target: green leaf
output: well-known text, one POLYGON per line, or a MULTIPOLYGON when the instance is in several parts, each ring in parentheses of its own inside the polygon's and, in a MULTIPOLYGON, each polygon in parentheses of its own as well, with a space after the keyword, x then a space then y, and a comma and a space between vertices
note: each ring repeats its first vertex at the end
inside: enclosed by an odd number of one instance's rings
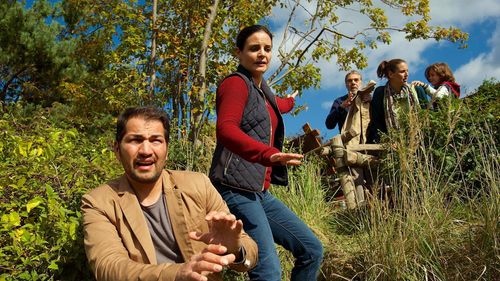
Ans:
POLYGON ((21 144, 19 144, 18 148, 19 154, 23 156, 23 157, 27 157, 27 152, 25 147, 21 144))
POLYGON ((18 188, 20 188, 25 184, 26 180, 26 178, 22 177, 22 178, 18 180, 17 185, 18 188))
POLYGON ((59 268, 56 261, 51 261, 50 265, 48 267, 49 269, 58 270, 59 268))
POLYGON ((27 271, 24 272, 18 275, 18 279, 19 278, 22 280, 31 280, 32 278, 31 279, 31 274, 27 271))
POLYGON ((69 234, 72 240, 76 240, 76 235, 78 224, 78 222, 77 221, 73 221, 70 223, 69 230, 69 234))
MULTIPOLYGON (((7 217, 7 221, 10 226, 20 226, 20 217, 18 213, 17 212, 13 212, 8 215, 6 215, 7 217)), ((3 223, 5 214, 3 217, 2 215, 2 221, 3 223)))
POLYGON ((28 213, 34 208, 35 208, 39 205, 44 201, 44 199, 38 196, 32 199, 26 204, 26 208, 28 213))

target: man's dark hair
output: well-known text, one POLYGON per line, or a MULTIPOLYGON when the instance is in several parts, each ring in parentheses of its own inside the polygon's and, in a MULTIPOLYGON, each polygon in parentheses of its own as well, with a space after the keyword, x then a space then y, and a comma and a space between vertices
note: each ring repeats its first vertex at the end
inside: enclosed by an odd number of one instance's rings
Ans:
POLYGON ((155 120, 159 121, 163 124, 165 140, 168 145, 169 140, 169 136, 170 124, 168 116, 165 111, 155 107, 147 106, 149 107, 131 107, 126 109, 122 112, 118 118, 117 122, 116 133, 115 139, 117 143, 120 143, 124 136, 126 132, 126 125, 129 119, 137 117, 143 118, 143 119, 148 121, 155 120))
POLYGON ((237 36, 236 43, 237 48, 242 51, 244 48, 245 43, 248 37, 257 32, 262 31, 269 35, 271 42, 273 37, 272 34, 267 27, 260 25, 251 25, 253 26, 248 26, 242 29, 237 36))

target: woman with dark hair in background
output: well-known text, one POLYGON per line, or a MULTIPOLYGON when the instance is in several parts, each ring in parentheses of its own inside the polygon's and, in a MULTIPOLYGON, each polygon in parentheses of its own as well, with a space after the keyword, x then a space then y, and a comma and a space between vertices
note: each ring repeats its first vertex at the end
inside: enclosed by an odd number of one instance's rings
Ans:
POLYGON ((432 84, 430 85, 420 81, 413 81, 412 84, 424 87, 425 91, 433 100, 440 99, 444 97, 453 96, 459 99, 460 95, 460 85, 456 83, 455 78, 451 70, 447 64, 441 62, 432 64, 426 68, 425 72, 425 76, 427 80, 432 84))
POLYGON ((370 107, 370 115, 371 119, 368 131, 367 143, 380 143, 380 133, 387 133, 389 129, 395 129, 399 128, 399 118, 413 109, 417 109, 421 106, 425 106, 427 102, 424 89, 419 86, 414 86, 407 83, 408 79, 408 66, 405 60, 399 59, 394 59, 387 61, 382 61, 377 68, 377 76, 388 80, 384 86, 377 87, 374 92, 370 107))
POLYGON ((259 249, 257 266, 249 274, 250 280, 281 281, 281 265, 275 246, 275 242, 292 253, 295 258, 295 265, 292 271, 291 280, 299 281, 316 280, 322 259, 323 253, 322 244, 300 218, 269 191, 270 184, 288 185, 287 165, 299 165, 303 156, 299 154, 281 152, 285 135, 282 114, 292 110, 297 92, 286 98, 275 97, 262 76, 269 67, 272 51, 272 35, 266 27, 258 25, 243 28, 237 36, 236 51, 240 64, 236 72, 226 77, 218 87, 216 99, 217 123, 217 144, 212 161, 210 172, 210 179, 228 205, 229 209, 237 218, 242 220, 245 231, 257 242, 259 249))

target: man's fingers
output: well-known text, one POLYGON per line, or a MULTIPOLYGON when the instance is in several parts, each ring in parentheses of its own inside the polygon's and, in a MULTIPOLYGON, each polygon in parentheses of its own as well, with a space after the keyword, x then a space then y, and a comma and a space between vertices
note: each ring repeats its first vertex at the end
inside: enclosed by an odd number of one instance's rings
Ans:
POLYGON ((241 232, 243 228, 243 224, 242 220, 236 220, 233 225, 231 229, 235 230, 235 232, 239 233, 241 232))
MULTIPOLYGON (((224 254, 228 251, 226 247, 219 245, 210 244, 199 253, 192 256, 189 262, 185 263, 181 266, 181 270, 177 273, 176 280, 185 280, 206 281, 208 280, 206 276, 211 273, 222 271, 224 267, 234 262, 236 258, 234 254, 224 254)), ((196 233, 192 232, 191 231, 190 236, 197 237, 196 233)))
POLYGON ((217 255, 222 255, 226 253, 227 252, 227 248, 225 246, 213 244, 208 244, 206 248, 205 248, 203 252, 208 252, 213 253, 217 255))
POLYGON ((215 231, 230 231, 234 229, 234 226, 237 220, 235 216, 233 214, 227 213, 220 212, 216 213, 209 213, 205 218, 207 221, 209 225, 210 232, 215 231))
POLYGON ((226 221, 231 222, 236 220, 236 218, 233 214, 222 212, 211 211, 210 213, 205 216, 205 220, 210 221, 226 221))
POLYGON ((203 260, 196 261, 192 268, 193 270, 194 271, 201 274, 206 275, 210 272, 218 272, 222 271, 224 265, 228 265, 226 264, 223 265, 218 262, 206 261, 208 260, 201 259, 203 260))
POLYGON ((204 275, 208 275, 207 274, 203 275, 197 272, 193 272, 195 271, 191 272, 190 272, 187 277, 188 279, 186 280, 201 281, 208 281, 208 278, 204 275))
POLYGON ((191 233, 190 231, 188 235, 190 239, 198 241, 202 241, 203 239, 204 233, 195 231, 192 231, 191 233))
POLYGON ((200 260, 207 262, 224 266, 228 265, 234 261, 234 254, 225 254, 211 252, 207 250, 208 251, 203 251, 200 255, 200 260))
MULTIPOLYGON (((202 274, 205 272, 220 272, 223 268, 223 267, 228 265, 234 262, 235 258, 234 254, 221 255, 210 251, 206 248, 203 252, 199 254, 192 257, 191 261, 195 263, 192 266, 192 270, 202 274)), ((217 246, 216 244, 212 246, 217 246)))

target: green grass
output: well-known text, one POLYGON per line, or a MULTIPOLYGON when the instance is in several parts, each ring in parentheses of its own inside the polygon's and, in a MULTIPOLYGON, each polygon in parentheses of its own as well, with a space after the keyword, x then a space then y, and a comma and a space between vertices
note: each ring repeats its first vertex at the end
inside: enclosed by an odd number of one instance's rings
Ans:
MULTIPOLYGON (((464 109, 451 106, 446 114, 428 113, 411 122, 416 124, 393 134, 387 141, 391 143, 372 194, 378 194, 381 185, 389 185, 391 190, 390 196, 382 201, 374 195, 365 209, 344 212, 326 199, 330 192, 320 179, 319 164, 309 157, 302 166, 291 173, 289 188, 274 188, 273 192, 303 219, 324 243, 326 252, 320 280, 500 280, 500 195, 498 185, 500 178, 500 167, 496 136, 489 123, 464 123, 467 113, 464 109), (435 126, 443 126, 443 130, 435 131, 435 126)), ((289 253, 279 248, 284 270, 283 280, 288 280, 293 261, 289 253)))
MULTIPOLYGON (((338 212, 334 213, 332 226, 337 247, 332 249, 331 256, 343 258, 329 260, 332 273, 326 280, 498 280, 500 276, 499 228, 500 208, 498 150, 491 132, 478 130, 475 136, 461 144, 455 143, 448 153, 457 154, 472 141, 480 153, 476 158, 477 168, 482 172, 479 182, 451 182, 458 178, 467 179, 468 175, 464 174, 459 161, 454 162, 456 166, 446 170, 443 163, 437 161, 435 148, 421 145, 427 137, 419 126, 411 126, 408 131, 393 134, 389 142, 396 144, 388 154, 379 181, 389 185, 392 191, 390 198, 386 200, 371 198, 368 208, 349 214, 338 212)), ((482 129, 488 126, 477 126, 482 129)), ((418 122, 423 125, 428 123, 418 122)))

